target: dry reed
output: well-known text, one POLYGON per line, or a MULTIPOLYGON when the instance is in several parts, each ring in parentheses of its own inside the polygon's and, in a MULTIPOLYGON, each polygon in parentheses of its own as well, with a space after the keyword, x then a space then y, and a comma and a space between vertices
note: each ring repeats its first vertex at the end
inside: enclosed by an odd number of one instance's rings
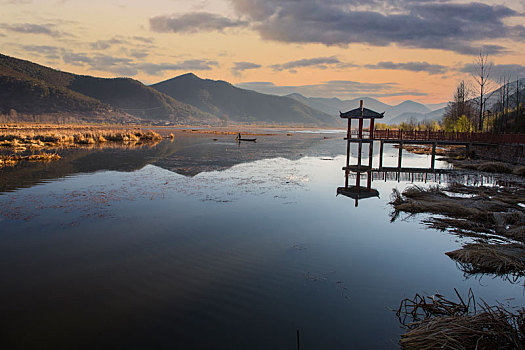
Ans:
POLYGON ((45 153, 41 153, 39 154, 35 154, 24 156, 18 155, 0 156, 0 168, 5 167, 11 167, 21 162, 26 161, 36 162, 37 161, 41 162, 54 161, 62 158, 57 154, 45 153))
POLYGON ((0 127, 0 146, 9 148, 18 152, 33 149, 64 147, 73 147, 76 145, 89 145, 100 144, 108 142, 144 142, 159 141, 163 138, 158 134, 152 131, 145 131, 138 129, 120 129, 113 127, 89 126, 80 126, 74 125, 66 126, 26 125, 12 125, 0 127))
POLYGON ((466 244, 460 249, 446 254, 457 262, 462 271, 467 275, 476 274, 491 274, 502 276, 510 275, 515 278, 525 275, 525 222, 525 209, 521 203, 525 203, 525 189, 521 187, 475 187, 456 184, 443 188, 436 187, 424 188, 416 186, 409 187, 401 194, 396 188, 392 194, 390 203, 394 209, 392 213, 392 221, 396 220, 402 211, 410 214, 423 213, 437 214, 437 216, 426 217, 423 221, 428 227, 450 232, 461 236, 473 237, 483 242, 466 244))
POLYGON ((504 275, 511 274, 515 276, 521 276, 525 275, 525 249, 523 244, 501 244, 479 243, 471 243, 465 245, 460 249, 446 253, 446 255, 459 263, 462 270, 468 274, 484 274, 488 273, 498 275, 504 275))
POLYGON ((501 305, 490 306, 483 302, 477 306, 473 293, 469 291, 467 303, 462 299, 459 293, 455 290, 460 301, 453 302, 438 294, 431 296, 424 297, 417 295, 412 299, 404 299, 397 312, 400 322, 406 327, 407 332, 401 336, 399 343, 404 350, 423 350, 446 349, 462 350, 473 349, 485 350, 492 349, 524 349, 525 332, 524 308, 516 313, 510 312, 501 305))

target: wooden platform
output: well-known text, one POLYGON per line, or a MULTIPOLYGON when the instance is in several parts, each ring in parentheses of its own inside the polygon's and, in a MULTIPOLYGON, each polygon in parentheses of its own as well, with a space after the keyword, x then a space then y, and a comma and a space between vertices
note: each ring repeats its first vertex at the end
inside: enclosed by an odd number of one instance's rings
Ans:
POLYGON ((350 165, 347 167, 343 167, 342 170, 345 171, 358 172, 362 173, 369 172, 390 172, 411 173, 449 173, 455 171, 452 169, 423 168, 409 167, 383 167, 373 168, 369 166, 364 166, 350 165))

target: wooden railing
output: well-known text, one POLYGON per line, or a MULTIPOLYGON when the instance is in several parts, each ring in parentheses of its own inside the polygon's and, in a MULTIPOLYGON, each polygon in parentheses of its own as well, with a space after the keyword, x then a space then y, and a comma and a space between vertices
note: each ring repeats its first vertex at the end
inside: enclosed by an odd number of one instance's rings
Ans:
MULTIPOLYGON (((404 140, 447 141, 455 141, 481 143, 498 144, 525 144, 525 134, 511 133, 503 133, 499 134, 489 133, 463 132, 428 131, 416 131, 394 130, 374 130, 374 139, 404 140)), ((357 132, 352 131, 352 136, 356 138, 357 132)), ((368 132, 365 132, 364 138, 368 137, 368 132)))

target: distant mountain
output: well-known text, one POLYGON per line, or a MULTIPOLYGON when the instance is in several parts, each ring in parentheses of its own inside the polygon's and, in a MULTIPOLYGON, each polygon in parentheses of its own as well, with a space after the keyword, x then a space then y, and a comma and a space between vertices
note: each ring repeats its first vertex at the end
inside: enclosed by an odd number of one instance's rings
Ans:
POLYGON ((385 117, 384 122, 389 123, 397 117, 406 113, 419 114, 426 114, 432 112, 430 108, 420 103, 408 100, 396 105, 392 106, 372 98, 367 97, 348 100, 341 100, 337 98, 319 98, 313 97, 309 98, 297 93, 287 95, 287 96, 331 115, 339 115, 339 111, 347 111, 359 107, 360 103, 360 99, 364 101, 364 106, 378 112, 385 112, 385 117))
POLYGON ((189 73, 152 85, 153 88, 177 100, 193 106, 203 111, 214 115, 225 121, 236 123, 260 123, 295 124, 323 126, 335 126, 342 125, 338 115, 330 115, 311 107, 293 98, 264 94, 249 90, 238 88, 227 82, 206 79, 202 79, 193 74, 189 73))
POLYGON ((446 108, 442 108, 428 113, 406 112, 401 114, 394 118, 389 120, 389 124, 399 124, 403 122, 407 122, 411 121, 420 122, 433 120, 437 122, 441 121, 446 108))
POLYGON ((27 61, 14 58, 0 54, 0 113, 6 114, 11 110, 25 114, 68 113, 78 114, 88 120, 98 117, 107 118, 109 122, 114 114, 128 119, 139 118, 146 120, 168 120, 180 122, 205 121, 210 122, 217 121, 217 118, 194 107, 180 102, 149 87, 136 80, 125 78, 109 79, 78 75, 57 70, 27 61))
MULTIPOLYGON (((518 84, 520 89, 519 94, 520 103, 525 103, 525 78, 513 81, 508 84, 508 95, 509 107, 512 109, 516 107, 517 95, 517 90, 518 84)), ((504 85, 486 95, 487 99, 486 104, 486 108, 494 112, 501 111, 502 108, 501 103, 501 98, 504 91, 504 85)), ((479 97, 472 100, 476 105, 479 104, 479 97)))
POLYGON ((446 107, 448 104, 448 102, 441 102, 443 103, 430 104, 426 104, 424 105, 432 111, 435 111, 446 107))

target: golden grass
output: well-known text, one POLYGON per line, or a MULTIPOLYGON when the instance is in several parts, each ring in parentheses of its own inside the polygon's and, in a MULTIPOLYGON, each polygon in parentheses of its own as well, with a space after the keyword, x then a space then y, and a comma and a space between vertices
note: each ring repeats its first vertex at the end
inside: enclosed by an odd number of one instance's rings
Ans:
POLYGON ((24 156, 18 155, 0 156, 0 168, 5 167, 11 167, 21 162, 26 161, 36 162, 37 161, 44 162, 53 161, 61 159, 60 155, 53 153, 38 153, 40 154, 35 154, 24 156))
POLYGON ((477 306, 473 294, 470 290, 468 300, 466 304, 456 290, 460 302, 453 302, 438 294, 425 297, 417 295, 412 299, 404 299, 396 313, 402 323, 408 331, 401 336, 399 343, 402 349, 409 350, 418 350, 451 349, 458 350, 477 349, 481 350, 498 349, 523 349, 525 337, 525 321, 524 316, 525 308, 514 314, 500 305, 490 306, 483 302, 477 306), (407 323, 407 319, 412 321, 407 323))
POLYGON ((152 131, 144 131, 138 128, 132 129, 125 129, 107 126, 59 125, 33 125, 24 124, 20 125, 4 125, 0 127, 0 146, 8 148, 18 152, 22 151, 46 148, 67 147, 73 147, 76 145, 91 145, 100 144, 108 142, 142 142, 159 141, 163 138, 157 133, 152 131))

